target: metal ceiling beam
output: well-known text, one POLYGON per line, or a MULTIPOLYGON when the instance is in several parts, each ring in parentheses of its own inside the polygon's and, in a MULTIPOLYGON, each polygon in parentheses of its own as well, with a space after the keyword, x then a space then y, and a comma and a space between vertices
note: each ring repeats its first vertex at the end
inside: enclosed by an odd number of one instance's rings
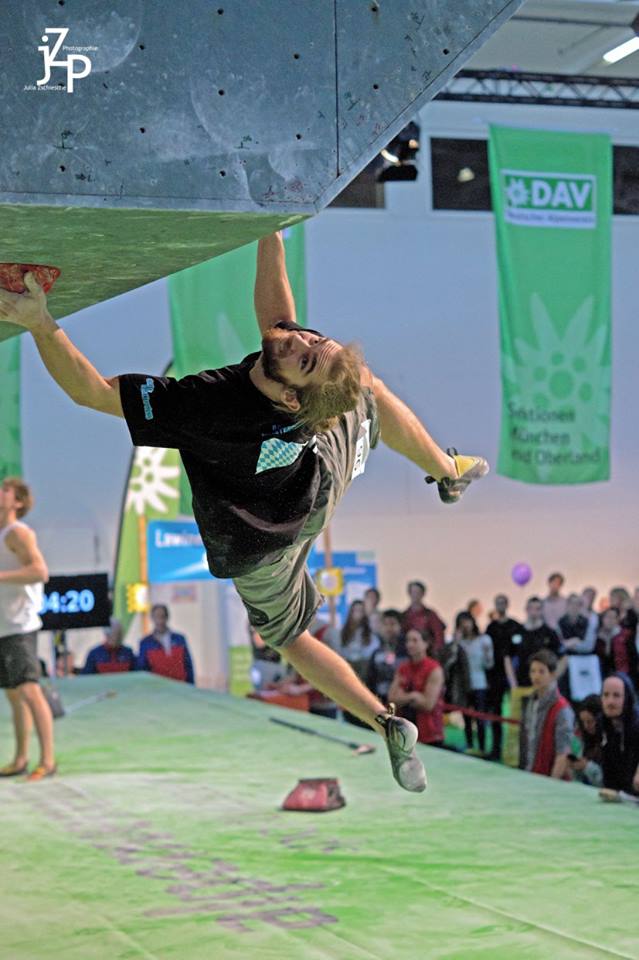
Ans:
POLYGON ((567 75, 547 73, 517 72, 497 70, 461 70, 437 96, 435 100, 465 102, 502 103, 516 103, 522 105, 570 106, 613 109, 639 109, 639 79, 567 75))

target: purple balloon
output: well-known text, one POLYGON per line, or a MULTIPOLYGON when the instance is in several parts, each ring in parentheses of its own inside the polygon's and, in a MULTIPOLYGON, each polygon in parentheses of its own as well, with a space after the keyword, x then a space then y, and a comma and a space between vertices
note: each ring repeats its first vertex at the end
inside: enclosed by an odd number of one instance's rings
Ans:
POLYGON ((511 572, 511 576, 513 581, 520 586, 526 585, 532 579, 532 569, 527 563, 521 562, 514 565, 511 572))

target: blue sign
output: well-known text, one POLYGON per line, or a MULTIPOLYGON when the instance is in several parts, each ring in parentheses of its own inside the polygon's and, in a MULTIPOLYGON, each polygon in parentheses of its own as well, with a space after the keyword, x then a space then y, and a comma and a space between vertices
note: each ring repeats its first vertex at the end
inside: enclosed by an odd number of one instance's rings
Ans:
MULTIPOLYGON (((341 570, 344 578, 344 590, 342 594, 335 598, 337 616, 339 625, 343 625, 346 619, 349 607, 353 601, 362 599, 366 590, 370 587, 377 587, 377 569, 374 555, 371 551, 349 552, 334 552, 332 554, 332 566, 341 570)), ((310 552, 307 565, 311 576, 315 579, 317 573, 324 568, 324 554, 314 548, 310 552)), ((318 610, 318 615, 329 617, 329 607, 326 601, 318 610)))
POLYGON ((195 522, 153 520, 148 523, 147 532, 147 551, 148 579, 150 583, 158 583, 180 581, 188 581, 212 578, 208 568, 205 549, 199 532, 195 522))

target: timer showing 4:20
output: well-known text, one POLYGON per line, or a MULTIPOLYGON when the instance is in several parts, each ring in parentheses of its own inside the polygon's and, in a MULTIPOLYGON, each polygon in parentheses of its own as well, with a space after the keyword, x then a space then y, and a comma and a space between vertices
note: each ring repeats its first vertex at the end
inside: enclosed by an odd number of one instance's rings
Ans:
POLYGON ((43 604, 40 614, 52 613, 56 614, 61 613, 69 614, 78 613, 89 613, 94 609, 95 603, 95 596, 92 590, 88 589, 77 590, 73 589, 62 592, 55 590, 45 595, 43 604))

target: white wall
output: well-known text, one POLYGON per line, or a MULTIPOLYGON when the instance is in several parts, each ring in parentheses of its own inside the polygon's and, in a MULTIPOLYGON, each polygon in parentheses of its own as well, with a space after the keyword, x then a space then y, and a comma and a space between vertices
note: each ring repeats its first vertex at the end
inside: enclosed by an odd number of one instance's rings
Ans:
MULTIPOLYGON (((497 459, 500 401, 496 273, 492 215, 430 212, 426 135, 486 136, 486 122, 564 129, 605 129, 620 143, 638 142, 634 111, 597 111, 434 104, 422 111, 422 172, 415 184, 389 185, 387 211, 328 210, 308 225, 309 319, 317 327, 343 339, 361 341, 371 367, 417 411, 439 442, 497 459)), ((635 288, 639 218, 615 218, 613 229, 613 359, 612 480, 608 483, 577 487, 533 487, 492 475, 452 509, 443 506, 415 469, 386 449, 372 455, 366 474, 347 495, 334 526, 334 547, 373 549, 377 553, 384 604, 403 604, 405 580, 416 576, 429 582, 431 602, 448 618, 473 595, 488 603, 496 590, 509 589, 509 570, 517 560, 529 561, 537 574, 530 588, 541 591, 551 568, 565 571, 570 589, 592 582, 604 590, 617 581, 633 587, 639 580, 635 491, 639 465, 636 414, 636 357, 639 351, 635 288)), ((112 568, 121 498, 131 452, 124 423, 73 406, 44 373, 31 341, 24 337, 23 414, 25 474, 34 486, 38 503, 31 517, 54 573, 112 568)), ((171 354, 165 282, 161 281, 72 316, 63 326, 106 376, 132 370, 159 373, 171 354)), ((173 626, 181 628, 177 606, 173 626)))

